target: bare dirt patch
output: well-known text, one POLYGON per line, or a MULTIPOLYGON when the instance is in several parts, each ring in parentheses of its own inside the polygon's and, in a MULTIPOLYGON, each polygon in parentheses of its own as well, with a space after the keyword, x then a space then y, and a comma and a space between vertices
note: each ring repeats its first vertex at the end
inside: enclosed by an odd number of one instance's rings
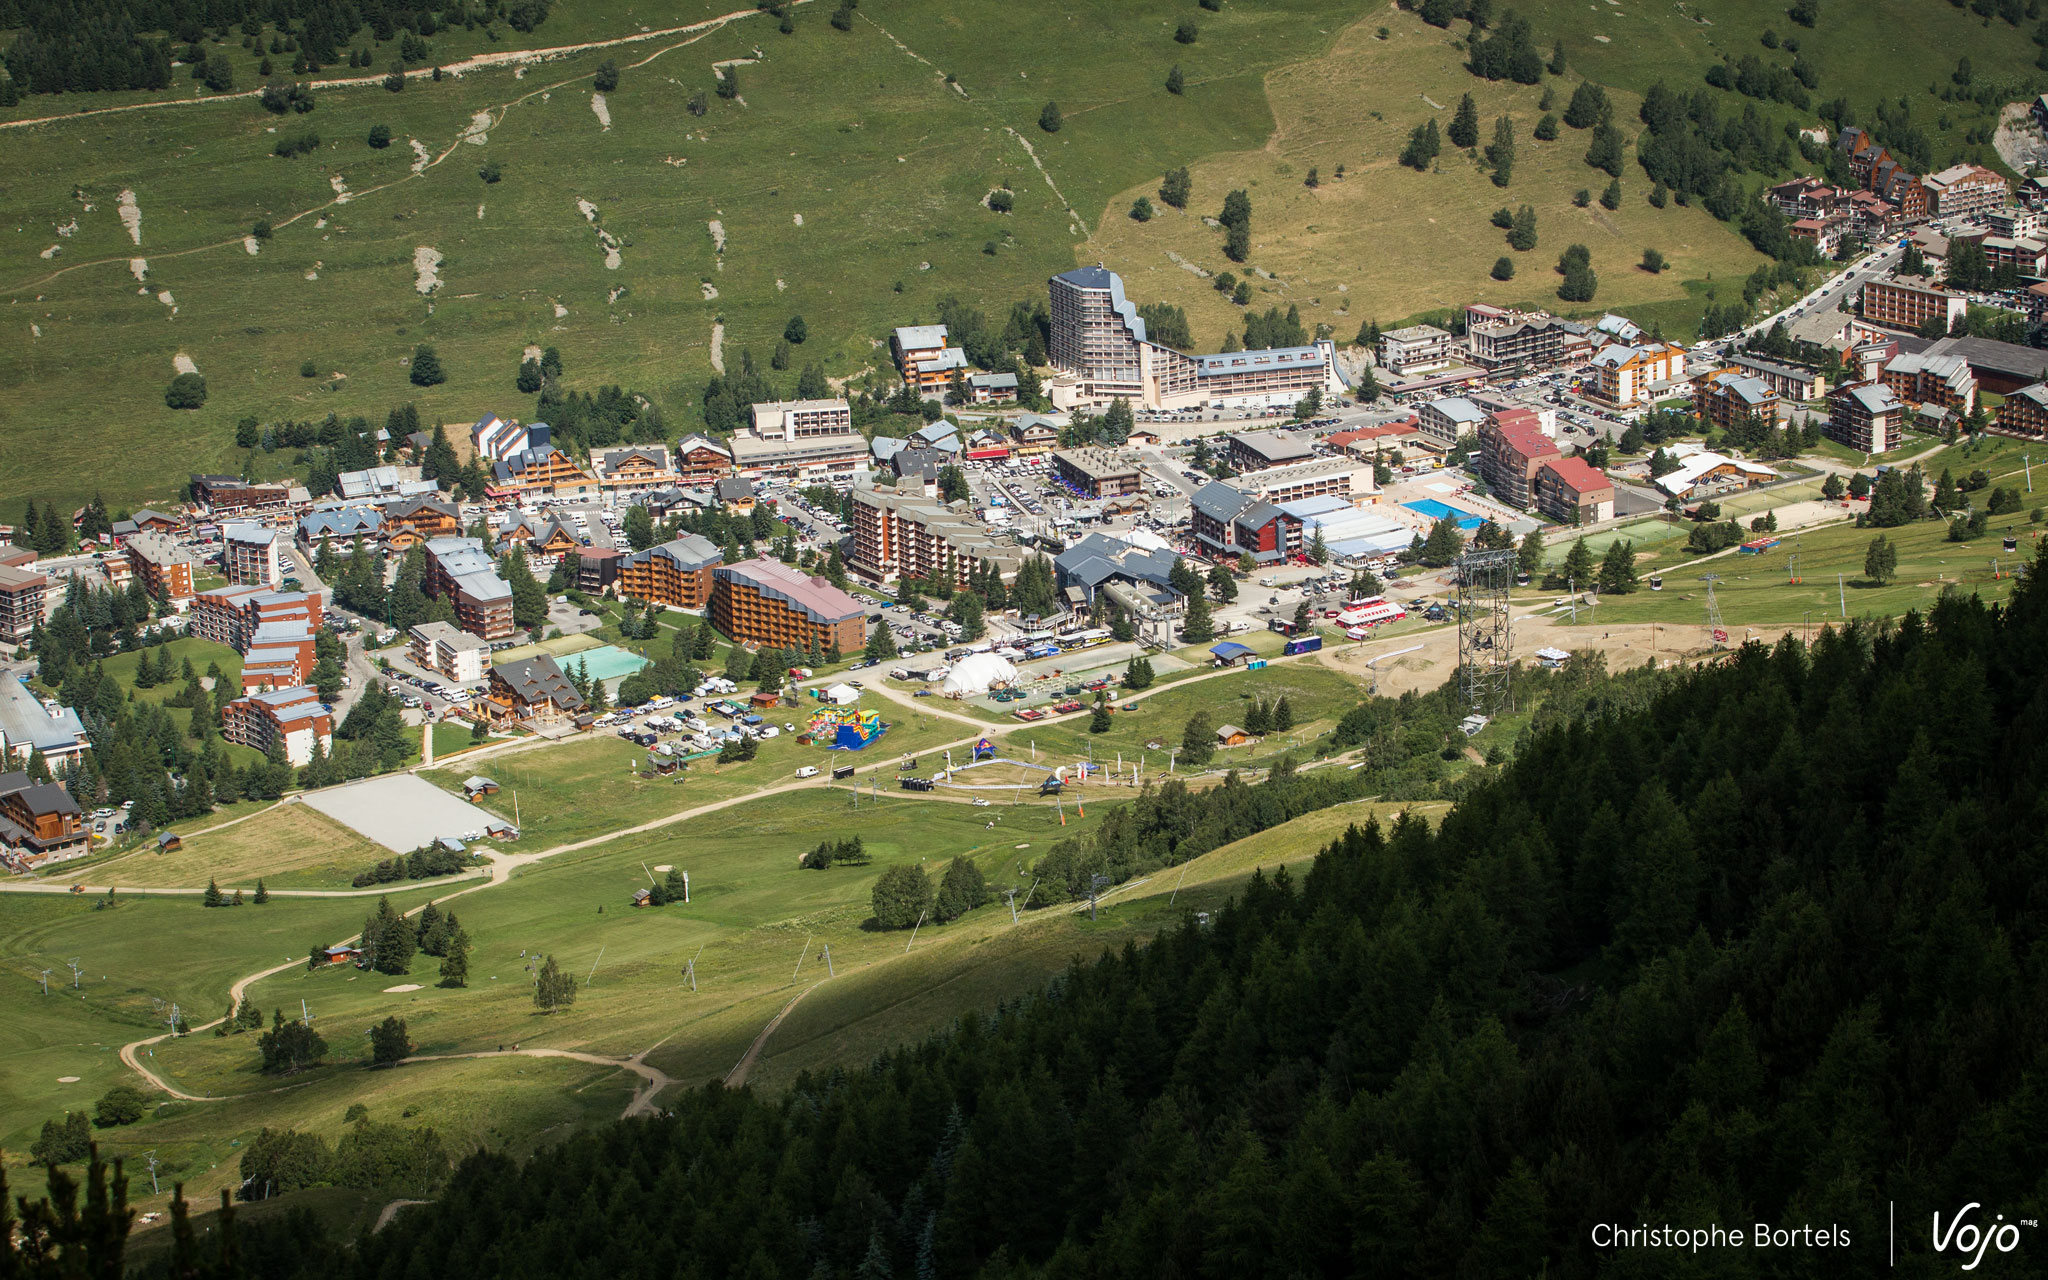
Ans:
POLYGON ((420 990, 422 984, 410 983, 404 983, 382 989, 387 993, 402 993, 420 990))
POLYGON ((173 356, 174 371, 179 374, 197 374, 199 371, 195 361, 188 355, 181 352, 173 356))
POLYGON ((335 204, 347 204, 353 198, 342 175, 336 174, 330 176, 330 185, 335 194, 335 204))
POLYGON ((430 161, 430 153, 426 146, 416 138, 409 138, 408 142, 416 157, 410 167, 410 171, 416 174, 424 171, 430 161))
POLYGON ((442 283, 437 267, 443 260, 443 255, 430 246, 417 246, 413 258, 416 291, 422 295, 431 295, 442 283))
POLYGON ((139 282, 144 280, 148 270, 147 260, 143 258, 134 258, 129 261, 129 268, 134 278, 139 282))
POLYGON ((710 363, 714 371, 722 375, 725 371, 722 354, 725 327, 722 322, 715 322, 712 328, 710 344, 710 363))
POLYGON ((721 221, 713 219, 707 223, 708 229, 713 240, 715 251, 722 254, 726 247, 726 235, 721 221))
POLYGON ((600 122, 602 131, 609 131, 611 127, 611 119, 604 93, 593 93, 590 106, 600 122))
POLYGON ((491 116, 487 109, 473 115, 461 138, 463 142, 480 146, 488 142, 488 132, 492 124, 491 116))
POLYGON ((252 235, 243 237, 243 246, 248 256, 259 256, 261 243, 257 237, 252 235))
POLYGON ((135 193, 131 190, 125 189, 118 196, 118 215, 124 227, 128 232, 133 243, 138 246, 142 244, 141 233, 142 217, 135 193))
POLYGON ((156 296, 157 300, 163 305, 170 309, 174 316, 177 310, 177 305, 174 295, 168 290, 161 290, 156 296))

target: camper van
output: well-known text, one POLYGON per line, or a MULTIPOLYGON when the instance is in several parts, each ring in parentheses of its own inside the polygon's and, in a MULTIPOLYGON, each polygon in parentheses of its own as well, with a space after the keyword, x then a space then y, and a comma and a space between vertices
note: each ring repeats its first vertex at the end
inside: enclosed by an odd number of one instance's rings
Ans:
POLYGON ((800 779, 807 779, 817 777, 820 771, 817 767, 807 765, 796 770, 795 776, 800 779))

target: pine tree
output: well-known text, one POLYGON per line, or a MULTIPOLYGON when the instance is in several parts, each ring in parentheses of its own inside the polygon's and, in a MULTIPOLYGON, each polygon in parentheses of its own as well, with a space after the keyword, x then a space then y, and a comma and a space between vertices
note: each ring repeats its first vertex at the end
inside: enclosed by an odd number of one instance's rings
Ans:
POLYGON ((1287 731, 1295 725, 1294 715, 1289 698, 1283 695, 1274 706, 1272 714, 1272 726, 1275 731, 1287 731))
POLYGON ((1205 644, 1214 638, 1214 623, 1207 603, 1200 589, 1188 597, 1187 609, 1182 624, 1182 640, 1189 644, 1205 644))
POLYGON ((1092 734, 1108 733, 1112 726, 1112 715, 1107 702, 1105 694, 1098 693, 1092 712, 1088 731, 1092 734))
POLYGON ((1461 149, 1469 149, 1477 146, 1479 134, 1476 104, 1468 92, 1462 96, 1453 119, 1446 132, 1446 137, 1452 145, 1461 149))
POLYGON ((225 902, 224 896, 215 880, 210 879, 203 896, 203 905, 210 908, 223 906, 225 902))

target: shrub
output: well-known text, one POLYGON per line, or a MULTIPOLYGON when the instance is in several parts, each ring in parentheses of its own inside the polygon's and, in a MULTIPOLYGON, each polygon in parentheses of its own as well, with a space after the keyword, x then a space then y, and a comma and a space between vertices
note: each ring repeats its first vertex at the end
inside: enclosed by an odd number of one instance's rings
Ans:
POLYGON ((180 373, 173 378, 167 387, 164 398, 167 408, 183 410, 202 408, 207 398, 206 380, 198 373, 180 373))
POLYGON ((373 149, 385 149, 390 145, 392 134, 389 127, 381 124, 371 126, 368 133, 367 144, 373 149))

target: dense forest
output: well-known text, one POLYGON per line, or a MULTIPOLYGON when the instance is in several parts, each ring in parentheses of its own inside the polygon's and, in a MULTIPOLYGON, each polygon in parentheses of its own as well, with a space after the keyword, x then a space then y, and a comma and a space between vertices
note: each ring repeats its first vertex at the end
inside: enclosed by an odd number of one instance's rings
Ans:
MULTIPOLYGON (((436 1201, 336 1254, 307 1215, 240 1231, 240 1273, 277 1277, 1202 1276, 1832 1275, 1883 1268, 1890 1201, 1898 1205, 1900 1275, 1949 1275, 1964 1257, 1934 1258, 1930 1215, 2036 1216, 2045 1189, 2038 1158, 2048 1119, 2042 760, 2048 744, 2048 593, 2029 579, 2005 610, 1953 595, 1903 623, 1824 632, 1813 645, 1749 646, 1710 668, 1592 680, 1548 696, 1509 764, 1487 769, 1435 831, 1417 817, 1345 832, 1302 874, 1259 875, 1205 928, 1190 919, 1150 944, 1073 965, 1033 999, 962 1017, 950 1030, 857 1069, 802 1077, 778 1100, 712 1086, 671 1098, 671 1113, 578 1136, 524 1165, 488 1151, 462 1161, 436 1201), (1800 1245, 1675 1255, 1596 1247, 1594 1223, 1828 1230, 1800 1245)), ((2033 1274, 2040 1246, 2016 1228, 1978 1274, 2033 1274)))

